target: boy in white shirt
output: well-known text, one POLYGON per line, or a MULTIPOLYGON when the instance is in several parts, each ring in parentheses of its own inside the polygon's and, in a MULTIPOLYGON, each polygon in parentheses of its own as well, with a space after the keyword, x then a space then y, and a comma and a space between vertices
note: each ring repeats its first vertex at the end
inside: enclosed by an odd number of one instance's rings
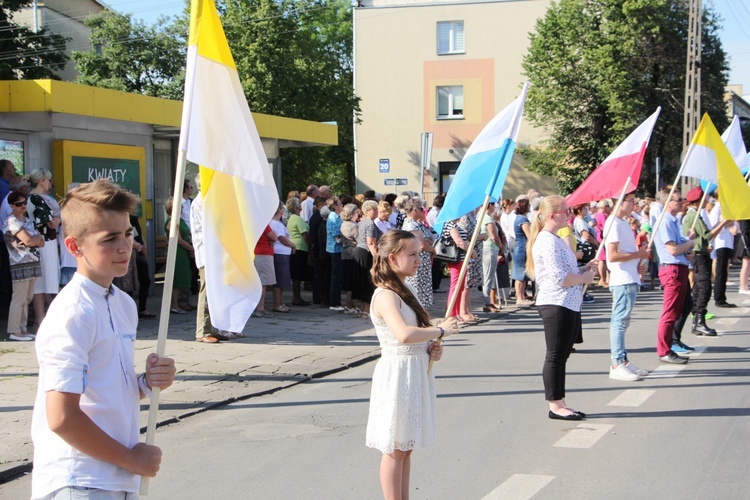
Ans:
POLYGON ((66 230, 65 246, 78 263, 77 273, 51 304, 49 311, 38 332, 36 348, 39 365, 39 383, 32 422, 32 437, 35 449, 32 482, 32 499, 84 498, 136 498, 141 476, 155 476, 161 461, 161 449, 139 442, 139 400, 150 395, 152 387, 167 388, 172 384, 175 372, 174 360, 149 354, 144 374, 136 376, 133 361, 138 312, 133 299, 112 284, 112 279, 126 274, 132 250, 133 230, 128 217, 137 207, 138 197, 107 180, 98 180, 71 190, 62 205, 62 220, 66 230))
POLYGON ((606 224, 606 261, 610 273, 609 288, 613 295, 612 313, 610 329, 611 353, 612 362, 609 377, 615 380, 636 381, 649 373, 645 370, 640 369, 628 360, 625 345, 625 334, 630 322, 631 315, 641 283, 640 275, 645 271, 645 262, 649 257, 648 251, 637 247, 634 233, 626 219, 633 210, 635 198, 633 194, 626 194, 616 215, 608 218, 606 224))

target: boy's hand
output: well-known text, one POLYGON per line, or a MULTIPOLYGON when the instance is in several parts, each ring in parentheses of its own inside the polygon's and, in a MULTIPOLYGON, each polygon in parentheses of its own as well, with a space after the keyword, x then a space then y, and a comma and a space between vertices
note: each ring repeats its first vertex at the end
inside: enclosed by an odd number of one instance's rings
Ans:
POLYGON ((160 389, 165 389, 172 385, 176 371, 173 359, 164 357, 160 358, 155 353, 151 353, 148 357, 146 363, 146 383, 150 390, 157 386, 160 389))
POLYGON ((130 450, 130 463, 126 470, 131 473, 141 476, 154 477, 159 469, 162 457, 162 452, 160 448, 156 446, 146 444, 141 442, 130 450))

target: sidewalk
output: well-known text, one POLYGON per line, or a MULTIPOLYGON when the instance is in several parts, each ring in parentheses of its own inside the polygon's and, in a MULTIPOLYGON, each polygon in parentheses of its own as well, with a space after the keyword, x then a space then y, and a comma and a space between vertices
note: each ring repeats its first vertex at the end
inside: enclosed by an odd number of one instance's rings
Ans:
MULTIPOLYGON (((158 425, 167 425, 204 411, 236 401, 268 394, 379 358, 379 346, 371 321, 312 305, 308 307, 291 307, 291 313, 274 313, 274 318, 251 318, 243 331, 249 337, 215 344, 195 343, 195 314, 171 315, 170 320, 166 355, 175 359, 178 372, 173 386, 161 393, 158 425)), ((36 394, 38 369, 33 343, 10 342, 4 334, 0 346, 0 411, 3 415, 0 431, 0 440, 3 444, 0 459, 0 484, 16 476, 30 471, 33 451, 30 435, 31 415, 36 394)), ((159 319, 140 320, 135 349, 136 371, 142 371, 148 354, 155 351, 159 319)), ((440 317, 444 311, 447 294, 435 294, 435 307, 430 308, 432 317, 440 317)), ((144 432, 148 416, 148 399, 141 409, 141 425, 144 432)), ((150 298, 149 310, 159 312, 161 295, 150 298)), ((482 294, 473 293, 474 310, 481 310, 482 294)), ((303 298, 310 300, 310 292, 303 292, 303 298)), ((291 292, 284 303, 291 304, 291 292)))

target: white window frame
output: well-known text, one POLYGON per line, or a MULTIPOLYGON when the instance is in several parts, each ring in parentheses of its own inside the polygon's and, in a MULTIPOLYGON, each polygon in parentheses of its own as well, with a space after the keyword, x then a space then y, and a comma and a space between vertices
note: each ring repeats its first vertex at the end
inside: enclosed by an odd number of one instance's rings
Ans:
POLYGON ((465 39, 464 20, 455 20, 453 21, 441 21, 437 22, 437 55, 465 54, 465 39), (441 27, 446 28, 447 42, 448 46, 447 49, 441 49, 441 27))
POLYGON ((463 85, 453 85, 449 86, 436 86, 436 112, 438 120, 447 120, 464 119, 464 98, 463 85), (448 93, 447 97, 448 99, 447 114, 441 114, 440 109, 441 91, 448 93), (460 109, 457 109, 457 100, 460 104, 460 109), (460 97, 456 91, 456 90, 460 90, 460 97))

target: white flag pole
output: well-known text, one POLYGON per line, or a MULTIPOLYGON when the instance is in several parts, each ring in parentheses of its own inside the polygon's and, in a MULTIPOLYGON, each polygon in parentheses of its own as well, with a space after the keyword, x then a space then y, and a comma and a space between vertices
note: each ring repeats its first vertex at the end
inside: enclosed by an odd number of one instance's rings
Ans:
MULTIPOLYGON (((163 357, 165 353, 170 314, 171 294, 173 288, 180 219, 182 193, 186 168, 186 148, 183 142, 189 132, 189 119, 193 93, 194 65, 191 60, 191 51, 188 46, 187 66, 178 152, 173 193, 173 203, 171 215, 165 275, 157 341, 156 353, 159 357, 163 357)), ((160 393, 160 389, 155 387, 152 391, 150 402, 145 444, 153 445, 158 417, 160 393)), ((149 477, 141 476, 139 495, 147 496, 148 492, 149 477)), ((192 57, 197 53, 193 52, 192 57)))
MULTIPOLYGON (((467 271, 471 253, 473 250, 481 228, 481 224, 486 212, 487 207, 491 199, 491 195, 495 190, 500 170, 508 153, 507 147, 501 157, 491 179, 488 184, 486 195, 479 214, 473 235, 462 266, 454 294, 450 297, 448 307, 445 314, 445 319, 448 319, 457 299, 467 271)), ((511 125, 510 137, 516 137, 518 129, 520 128, 521 119, 525 102, 525 96, 530 85, 527 81, 523 87, 522 93, 523 99, 521 99, 516 108, 512 120, 511 125)), ((434 362, 430 359, 428 367, 428 374, 434 362)), ((443 341, 439 339, 436 345, 441 345, 443 341)))
MULTIPOLYGON (((487 207, 491 199, 489 194, 487 194, 483 203, 479 214, 477 218, 477 223, 474 229, 459 275, 456 287, 450 297, 444 318, 447 319, 451 317, 451 313, 460 294, 461 288, 467 273, 469 264, 473 250, 481 230, 481 223, 486 213, 487 207)), ((430 359, 428 367, 428 374, 430 371, 434 361, 430 359)), ((442 342, 440 339, 437 342, 439 346, 442 342)))
MULTIPOLYGON (((631 177, 628 177, 623 188, 620 196, 610 216, 616 217, 625 195, 627 194, 627 187, 631 181, 631 177)), ((611 222, 608 226, 605 221, 604 233, 602 239, 602 246, 606 244, 606 240, 613 224, 611 222)), ((585 295, 588 288, 588 283, 583 288, 582 293, 585 295)), ((606 246, 603 251, 606 252, 606 246)))
POLYGON ((711 189, 712 184, 709 182, 706 187, 703 194, 697 209, 697 214, 692 223, 690 230, 692 232, 694 231, 698 218, 701 216, 700 213, 706 198, 711 189))
MULTIPOLYGON (((165 355, 167 335, 170 315, 171 295, 173 287, 180 218, 182 191, 185 175, 186 151, 178 151, 178 155, 174 189, 174 194, 170 225, 165 276, 161 306, 156 352, 159 359, 165 355)), ((160 389, 153 386, 150 402, 145 444, 153 445, 154 441, 159 409, 160 389)), ((142 475, 139 494, 147 497, 148 491, 149 477, 142 475)))
POLYGON ((669 195, 666 200, 656 224, 654 228, 652 228, 652 235, 648 243, 647 250, 651 251, 650 250, 653 244, 656 235, 661 225, 663 219, 666 212, 666 206, 670 201, 673 194, 677 186, 677 183, 687 162, 687 160, 690 155, 692 148, 692 144, 691 147, 688 151, 674 181, 671 189, 669 195))

